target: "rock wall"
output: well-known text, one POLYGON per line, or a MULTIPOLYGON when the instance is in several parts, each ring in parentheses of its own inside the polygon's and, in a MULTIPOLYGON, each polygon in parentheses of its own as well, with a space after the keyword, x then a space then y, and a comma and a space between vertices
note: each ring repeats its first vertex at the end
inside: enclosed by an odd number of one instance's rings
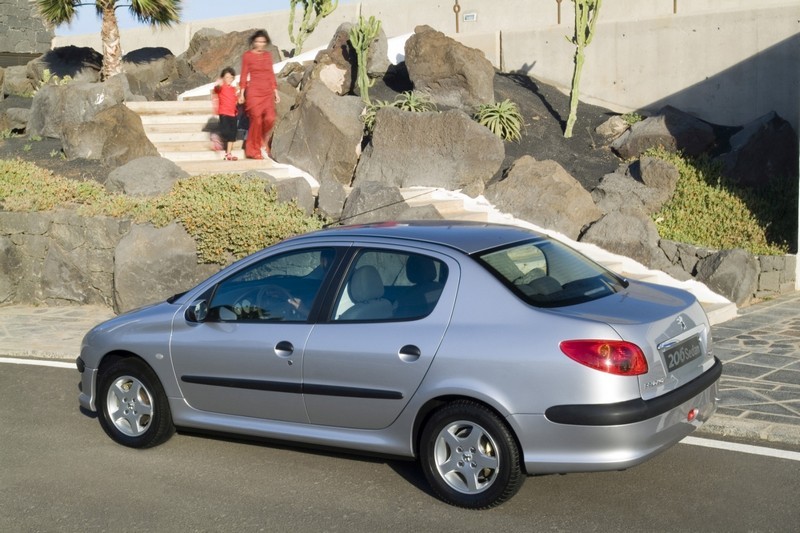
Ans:
POLYGON ((49 212, 21 213, 0 211, 0 304, 69 305, 92 304, 108 306, 121 312, 164 299, 173 294, 188 289, 217 270, 219 266, 197 264, 196 244, 182 227, 173 224, 164 228, 133 224, 129 221, 107 217, 84 217, 67 210, 49 212), (169 243, 164 249, 152 246, 153 241, 169 243))
MULTIPOLYGON (((738 305, 743 305, 794 291, 795 290, 797 255, 786 255, 784 256, 749 256, 754 260, 753 273, 753 281, 747 289, 747 297, 738 305)), ((715 256, 724 252, 683 243, 678 243, 662 239, 659 244, 660 248, 671 263, 691 275, 696 276, 704 261, 708 261, 715 256)), ((745 279, 750 278, 744 274, 750 267, 743 264, 735 264, 731 267, 736 274, 730 282, 735 285, 741 285, 745 279)))
POLYGON ((53 30, 46 27, 44 23, 37 15, 35 5, 27 0, 0 0, 0 46, 0 53, 44 53, 50 50, 54 34, 53 30))

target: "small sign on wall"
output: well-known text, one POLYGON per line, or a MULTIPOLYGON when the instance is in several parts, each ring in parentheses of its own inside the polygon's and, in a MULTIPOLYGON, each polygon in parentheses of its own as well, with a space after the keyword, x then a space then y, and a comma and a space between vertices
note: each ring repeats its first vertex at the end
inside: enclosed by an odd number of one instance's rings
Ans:
POLYGON ((463 16, 463 21, 466 22, 475 22, 477 19, 477 15, 476 11, 471 13, 465 13, 463 16))

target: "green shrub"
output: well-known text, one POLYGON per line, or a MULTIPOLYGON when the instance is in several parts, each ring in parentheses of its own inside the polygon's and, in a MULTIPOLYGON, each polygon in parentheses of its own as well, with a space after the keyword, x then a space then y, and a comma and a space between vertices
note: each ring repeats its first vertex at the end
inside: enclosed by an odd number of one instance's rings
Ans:
POLYGON ((375 124, 375 120, 377 112, 381 108, 393 106, 394 103, 383 100, 375 100, 366 106, 362 117, 365 127, 365 134, 369 135, 373 132, 375 124))
POLYGON ((628 125, 632 125, 636 123, 641 122, 645 117, 638 113, 634 112, 624 114, 620 116, 628 125))
POLYGON ((420 112, 431 112, 437 110, 436 106, 426 93, 415 91, 406 91, 397 96, 393 104, 397 108, 405 111, 420 112))
POLYGON ((63 178, 27 162, 0 160, 0 205, 7 211, 42 211, 70 205, 77 205, 79 214, 87 216, 107 216, 131 219, 138 223, 150 223, 160 228, 172 222, 180 222, 197 243, 199 262, 225 264, 232 258, 238 259, 289 236, 319 229, 323 223, 322 219, 307 216, 293 203, 278 202, 274 190, 265 188, 264 181, 254 178, 246 179, 236 175, 216 175, 192 177, 178 181, 169 193, 155 198, 134 197, 107 193, 101 185, 92 181, 80 182, 63 178))
POLYGON ((375 123, 375 118, 378 110, 385 107, 395 107, 401 110, 415 112, 429 112, 438 110, 427 94, 410 91, 406 91, 397 96, 393 102, 378 100, 367 104, 362 119, 365 125, 365 135, 371 135, 374 129, 375 123))
POLYGON ((507 99, 500 102, 480 105, 474 115, 474 119, 482 125, 490 129, 490 131, 502 139, 508 141, 518 141, 521 137, 521 128, 523 123, 523 119, 516 104, 507 99))
POLYGON ((741 248, 757 255, 776 255, 788 253, 792 242, 796 242, 797 190, 789 191, 775 187, 757 194, 754 190, 734 185, 722 176, 720 166, 707 159, 692 159, 660 148, 649 150, 643 154, 659 158, 672 163, 679 170, 680 176, 673 198, 653 217, 662 238, 717 249, 741 248))

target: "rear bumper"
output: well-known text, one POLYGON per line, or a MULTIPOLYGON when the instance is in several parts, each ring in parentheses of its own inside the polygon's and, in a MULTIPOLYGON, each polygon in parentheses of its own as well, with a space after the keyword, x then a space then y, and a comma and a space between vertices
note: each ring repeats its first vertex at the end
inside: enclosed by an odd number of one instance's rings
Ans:
POLYGON ((600 426, 606 426, 638 423, 656 417, 677 407, 706 390, 720 379, 722 371, 722 362, 716 358, 714 366, 692 381, 671 392, 650 400, 637 399, 619 403, 596 405, 562 405, 549 408, 544 412, 547 419, 557 424, 600 426))
POLYGON ((539 474, 620 470, 635 466, 664 451, 688 435, 710 418, 716 410, 719 378, 722 364, 717 360, 712 368, 692 382, 669 394, 667 398, 640 402, 587 406, 558 406, 566 409, 555 410, 557 422, 550 419, 551 411, 546 415, 513 415, 507 419, 521 442, 526 472, 531 475, 539 474), (605 423, 598 423, 598 418, 592 418, 591 423, 584 423, 591 412, 605 423), (696 409, 698 414, 690 420, 689 413, 696 409))

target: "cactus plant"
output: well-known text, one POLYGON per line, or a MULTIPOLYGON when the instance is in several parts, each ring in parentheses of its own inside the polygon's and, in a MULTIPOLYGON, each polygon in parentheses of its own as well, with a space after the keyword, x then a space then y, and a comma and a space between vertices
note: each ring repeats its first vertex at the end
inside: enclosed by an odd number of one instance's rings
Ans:
POLYGON ((370 104, 368 92, 369 88, 373 86, 376 80, 369 80, 367 68, 368 56, 368 51, 371 44, 378 35, 381 25, 380 21, 371 15, 367 21, 361 16, 359 16, 359 22, 351 28, 349 35, 351 43, 356 52, 358 65, 357 82, 362 99, 366 104, 370 104))
POLYGON ((573 0, 575 12, 575 31, 573 39, 566 37, 568 41, 576 46, 574 64, 574 70, 570 95, 570 111, 565 130, 564 137, 568 138, 572 136, 573 127, 577 118, 577 111, 581 73, 585 57, 584 50, 592 41, 602 0, 573 0))
POLYGON ((338 5, 338 0, 290 0, 290 14, 288 31, 291 42, 295 46, 294 51, 295 56, 300 54, 304 43, 307 37, 313 32, 320 21, 332 13, 338 5), (303 8, 303 14, 302 19, 295 35, 295 11, 298 4, 302 4, 303 8))

